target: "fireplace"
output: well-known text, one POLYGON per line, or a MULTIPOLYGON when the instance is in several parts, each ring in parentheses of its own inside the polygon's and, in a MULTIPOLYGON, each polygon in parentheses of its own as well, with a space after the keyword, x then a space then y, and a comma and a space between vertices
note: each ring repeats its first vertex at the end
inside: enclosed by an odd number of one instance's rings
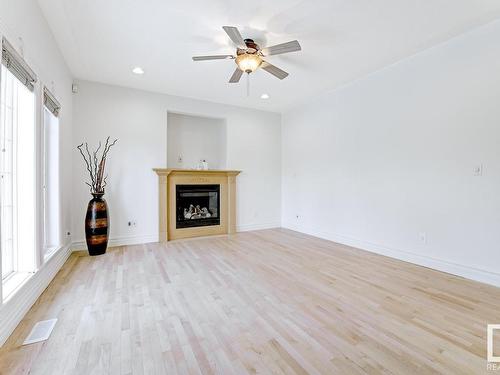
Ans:
POLYGON ((220 225, 220 185, 211 185, 197 184, 195 185, 176 185, 176 229, 220 225))
POLYGON ((232 234, 236 232, 236 176, 241 172, 236 170, 194 170, 165 168, 167 169, 154 169, 158 176, 159 208, 159 241, 163 242, 185 238, 215 235, 232 234), (186 208, 186 215, 183 213, 186 208), (191 204, 193 206, 189 212, 191 204))

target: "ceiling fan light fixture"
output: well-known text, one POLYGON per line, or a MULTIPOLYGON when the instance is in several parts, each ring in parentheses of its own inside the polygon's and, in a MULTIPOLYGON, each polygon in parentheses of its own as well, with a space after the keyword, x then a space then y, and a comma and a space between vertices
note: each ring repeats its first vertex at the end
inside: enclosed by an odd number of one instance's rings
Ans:
POLYGON ((247 73, 251 73, 258 69, 261 64, 263 60, 260 56, 256 54, 242 53, 237 56, 235 60, 240 70, 247 73))
POLYGON ((249 75, 260 67, 261 69, 281 80, 285 79, 290 74, 285 71, 264 60, 268 56, 283 54, 302 50, 298 40, 292 41, 262 48, 252 39, 248 38, 244 39, 238 29, 233 26, 223 26, 223 29, 232 42, 236 47, 236 55, 218 55, 196 56, 191 57, 195 61, 234 59, 237 67, 228 82, 233 84, 239 82, 244 72, 248 73, 247 76, 247 87, 248 89, 249 75))

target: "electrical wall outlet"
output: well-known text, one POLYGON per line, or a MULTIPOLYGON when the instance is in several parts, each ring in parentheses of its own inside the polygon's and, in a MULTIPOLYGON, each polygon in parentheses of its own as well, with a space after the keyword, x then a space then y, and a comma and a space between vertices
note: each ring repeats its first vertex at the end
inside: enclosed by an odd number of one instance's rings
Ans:
POLYGON ((178 159, 177 160, 178 164, 182 164, 183 163, 183 159, 182 155, 178 155, 178 159))
POLYGON ((136 225, 136 221, 135 221, 131 220, 133 221, 128 221, 128 226, 131 227, 135 227, 136 225))
POLYGON ((483 172, 483 165, 481 164, 477 164, 479 165, 474 166, 473 172, 474 176, 482 176, 483 172))
POLYGON ((420 243, 425 244, 427 243, 427 236, 426 232, 420 232, 418 235, 418 236, 420 243))

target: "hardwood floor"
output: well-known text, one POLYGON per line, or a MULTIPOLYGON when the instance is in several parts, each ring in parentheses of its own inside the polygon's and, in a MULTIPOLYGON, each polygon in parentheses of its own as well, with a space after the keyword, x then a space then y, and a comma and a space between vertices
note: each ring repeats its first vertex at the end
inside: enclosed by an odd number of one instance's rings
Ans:
POLYGON ((167 245, 151 244, 113 248, 105 256, 93 257, 73 254, 54 280, 0 351, 0 374, 277 374, 431 374, 435 373, 466 374, 486 373, 486 323, 500 323, 500 289, 286 230, 276 229, 242 233, 232 236, 175 241, 167 245), (59 319, 51 338, 46 342, 23 347, 19 346, 36 321, 55 317, 59 319))

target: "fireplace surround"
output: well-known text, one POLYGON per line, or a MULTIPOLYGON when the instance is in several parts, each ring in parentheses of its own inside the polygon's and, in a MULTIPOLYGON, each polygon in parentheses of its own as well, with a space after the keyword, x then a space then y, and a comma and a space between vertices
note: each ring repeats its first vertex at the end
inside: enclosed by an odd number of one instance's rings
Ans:
POLYGON ((241 171, 229 170, 194 170, 168 168, 154 170, 158 176, 159 190, 159 238, 160 242, 183 238, 214 235, 229 234, 236 232, 236 177, 241 171))

